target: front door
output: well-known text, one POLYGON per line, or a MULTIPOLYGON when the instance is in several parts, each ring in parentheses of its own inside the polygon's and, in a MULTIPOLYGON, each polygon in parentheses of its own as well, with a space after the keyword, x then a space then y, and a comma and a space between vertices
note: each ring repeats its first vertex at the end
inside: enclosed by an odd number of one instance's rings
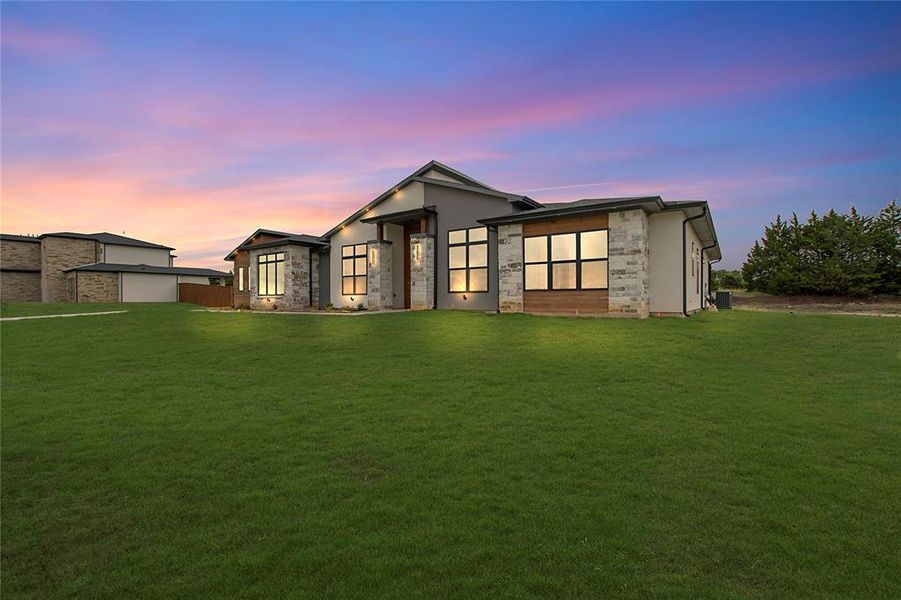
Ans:
POLYGON ((411 258, 410 253, 410 235, 419 232, 420 226, 418 222, 404 223, 403 248, 404 298, 404 308, 410 309, 411 305, 411 275, 410 262, 411 258))

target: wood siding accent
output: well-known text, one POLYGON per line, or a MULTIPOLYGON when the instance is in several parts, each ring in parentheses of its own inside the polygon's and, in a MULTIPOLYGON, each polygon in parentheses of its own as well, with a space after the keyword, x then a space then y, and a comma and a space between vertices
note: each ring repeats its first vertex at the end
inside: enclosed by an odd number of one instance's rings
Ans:
POLYGON ((607 229, 609 221, 606 213, 575 217, 563 217, 547 221, 531 222, 523 223, 523 237, 539 235, 576 232, 603 229, 607 229))
POLYGON ((550 290, 546 291, 524 291, 524 311, 534 313, 559 314, 606 314, 608 310, 608 290, 550 290))
POLYGON ((230 286, 220 286, 186 283, 178 283, 178 301, 212 307, 230 307, 233 303, 233 292, 234 288, 230 286))
MULTIPOLYGON (((524 312, 551 314, 607 314, 609 305, 608 290, 533 290, 523 292, 523 308, 524 312)), ((583 216, 558 218, 546 221, 528 222, 523 224, 523 237, 604 229, 608 228, 609 221, 606 213, 583 216)))

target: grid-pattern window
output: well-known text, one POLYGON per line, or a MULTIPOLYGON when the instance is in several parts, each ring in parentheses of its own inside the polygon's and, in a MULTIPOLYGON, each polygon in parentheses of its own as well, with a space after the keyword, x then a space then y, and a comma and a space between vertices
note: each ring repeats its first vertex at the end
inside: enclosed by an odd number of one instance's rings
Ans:
POLYGON ((608 285, 608 230, 589 231, 524 237, 525 291, 551 290, 587 290, 606 289, 608 285))
POLYGON ((365 295, 367 291, 367 248, 366 244, 342 245, 342 295, 365 295))
POLYGON ((272 296, 284 294, 284 273, 285 253, 282 252, 278 253, 258 255, 258 296, 272 296))
POLYGON ((448 232, 448 288, 450 292, 488 292, 488 238, 486 226, 466 229, 452 230, 448 232))

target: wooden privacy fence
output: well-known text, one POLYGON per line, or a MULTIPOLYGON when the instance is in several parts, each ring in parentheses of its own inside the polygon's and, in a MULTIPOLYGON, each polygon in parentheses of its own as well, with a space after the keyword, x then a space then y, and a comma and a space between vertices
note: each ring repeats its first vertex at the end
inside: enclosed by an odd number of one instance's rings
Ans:
POLYGON ((188 283, 178 283, 178 298, 179 302, 192 303, 212 307, 224 307, 233 305, 233 286, 224 286, 208 285, 188 283))

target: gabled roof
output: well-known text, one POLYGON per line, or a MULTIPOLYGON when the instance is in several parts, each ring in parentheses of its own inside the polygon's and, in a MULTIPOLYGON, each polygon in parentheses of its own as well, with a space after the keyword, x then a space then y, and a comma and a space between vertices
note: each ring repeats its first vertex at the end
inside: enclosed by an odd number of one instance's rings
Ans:
POLYGON ((37 236, 32 236, 9 234, 0 234, 0 241, 13 241, 35 243, 40 243, 40 238, 37 236))
POLYGON ((341 229, 354 221, 389 198, 396 192, 415 181, 436 185, 442 185, 475 192, 506 199, 510 202, 519 202, 528 205, 541 205, 526 197, 502 192, 468 176, 436 160, 432 160, 396 184, 322 235, 319 239, 325 241, 341 229), (458 180, 462 180, 461 184, 432 178, 424 177, 431 169, 458 180))
POLYGON ((55 232, 42 234, 39 238, 52 237, 57 237, 92 240, 105 244, 138 247, 173 250, 174 248, 149 242, 105 232, 86 234, 70 232, 55 232))
POLYGON ((317 237, 305 234, 296 234, 261 228, 257 230, 231 251, 223 260, 230 261, 234 260, 234 256, 237 251, 251 248, 272 246, 289 243, 297 245, 307 245, 307 246, 324 248, 328 247, 328 243, 320 241, 317 237), (280 239, 258 244, 249 243, 260 234, 264 234, 278 237, 280 239))
POLYGON ((232 274, 216 270, 201 268, 156 266, 141 264, 136 265, 130 264, 98 263, 94 263, 65 269, 63 269, 64 272, 79 271, 108 272, 138 273, 155 274, 167 274, 191 276, 222 277, 232 277, 232 274))

